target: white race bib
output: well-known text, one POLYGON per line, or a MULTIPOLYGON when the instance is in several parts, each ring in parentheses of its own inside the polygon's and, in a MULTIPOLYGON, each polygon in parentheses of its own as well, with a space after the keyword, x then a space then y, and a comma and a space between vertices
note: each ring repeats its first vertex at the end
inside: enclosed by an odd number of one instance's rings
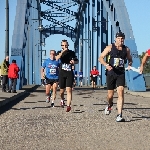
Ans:
POLYGON ((93 77, 96 77, 96 75, 93 75, 93 77))
POLYGON ((50 74, 54 74, 52 75, 56 74, 56 69, 50 69, 50 74))
POLYGON ((79 76, 82 77, 82 75, 79 76))
POLYGON ((120 58, 114 58, 114 65, 112 66, 117 67, 124 67, 124 60, 120 58))
POLYGON ((62 69, 67 71, 71 71, 71 64, 62 64, 62 69))

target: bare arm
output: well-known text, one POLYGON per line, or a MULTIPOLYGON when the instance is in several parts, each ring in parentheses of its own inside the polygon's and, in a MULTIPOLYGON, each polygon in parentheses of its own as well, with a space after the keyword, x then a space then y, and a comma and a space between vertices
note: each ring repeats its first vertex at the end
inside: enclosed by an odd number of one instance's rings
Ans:
POLYGON ((102 65, 106 66, 107 64, 104 59, 111 50, 112 46, 113 45, 108 45, 110 46, 107 46, 101 54, 98 60, 102 65))
POLYGON ((45 76, 44 71, 45 70, 42 66, 41 71, 41 75, 42 77, 40 78, 44 78, 44 74, 45 76))
POLYGON ((127 53, 128 65, 131 66, 133 61, 132 62, 132 57, 130 53, 130 49, 128 48, 127 48, 127 53))
POLYGON ((149 56, 148 53, 145 53, 144 57, 142 59, 141 66, 144 66, 146 62, 147 61, 149 56))

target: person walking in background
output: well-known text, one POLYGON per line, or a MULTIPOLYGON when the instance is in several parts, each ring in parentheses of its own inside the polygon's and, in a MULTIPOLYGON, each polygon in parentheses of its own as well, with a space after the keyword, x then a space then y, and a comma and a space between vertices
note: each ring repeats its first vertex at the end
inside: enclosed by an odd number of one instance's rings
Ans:
POLYGON ((16 91, 17 79, 19 78, 19 74, 18 73, 20 70, 17 64, 16 65, 16 60, 12 60, 12 62, 9 67, 8 74, 8 78, 10 78, 11 82, 9 87, 9 91, 7 92, 11 93, 12 90, 12 93, 18 93, 16 91))
POLYGON ((80 70, 79 75, 79 87, 82 87, 83 83, 83 72, 84 71, 80 70))
POLYGON ((8 75, 9 61, 9 56, 6 56, 6 57, 1 65, 1 75, 3 76, 2 81, 2 92, 7 92, 9 90, 8 83, 8 75))

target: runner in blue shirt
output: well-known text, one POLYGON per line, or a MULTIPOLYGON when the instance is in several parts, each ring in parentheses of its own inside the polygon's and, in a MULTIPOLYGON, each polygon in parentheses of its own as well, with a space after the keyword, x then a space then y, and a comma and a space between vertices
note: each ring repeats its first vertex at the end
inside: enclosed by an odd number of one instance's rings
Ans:
POLYGON ((84 71, 80 70, 79 75, 79 86, 82 87, 83 83, 82 84, 83 80, 83 72, 84 71))
POLYGON ((56 98, 56 93, 58 85, 58 79, 59 69, 58 71, 60 64, 60 60, 57 61, 55 58, 56 52, 55 50, 50 50, 50 58, 46 59, 43 64, 42 69, 42 73, 44 76, 44 68, 45 70, 46 87, 46 97, 47 95, 46 102, 48 102, 49 104, 50 100, 50 90, 53 89, 53 93, 51 106, 54 107, 54 102, 56 98))

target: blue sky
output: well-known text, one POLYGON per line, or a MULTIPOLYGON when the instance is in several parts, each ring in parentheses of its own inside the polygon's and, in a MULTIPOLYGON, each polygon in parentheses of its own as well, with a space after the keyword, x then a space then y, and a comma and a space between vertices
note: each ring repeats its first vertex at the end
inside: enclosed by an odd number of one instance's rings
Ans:
MULTIPOLYGON (((144 51, 146 51, 149 47, 150 49, 150 13, 149 9, 150 5, 150 0, 124 0, 127 8, 130 20, 130 22, 132 26, 132 28, 136 43, 139 54, 140 54, 144 51)), ((0 32, 1 50, 0 61, 1 63, 4 58, 5 42, 5 0, 0 0, 0 19, 1 17, 0 26, 0 32)), ((62 39, 66 39, 68 40, 70 45, 70 49, 73 49, 73 43, 70 38, 67 37, 62 35, 53 35, 46 39, 46 46, 42 49, 51 50, 49 49, 54 49, 59 50, 60 48, 60 42, 62 39)), ((9 46, 11 51, 12 36, 14 27, 14 21, 16 13, 17 0, 9 0, 9 6, 10 14, 9 12, 10 22, 9 21, 10 26, 9 31, 10 31, 9 36, 9 46)), ((46 26, 45 22, 47 21, 43 22, 46 26)), ((71 23, 74 24, 74 22, 71 23)))

